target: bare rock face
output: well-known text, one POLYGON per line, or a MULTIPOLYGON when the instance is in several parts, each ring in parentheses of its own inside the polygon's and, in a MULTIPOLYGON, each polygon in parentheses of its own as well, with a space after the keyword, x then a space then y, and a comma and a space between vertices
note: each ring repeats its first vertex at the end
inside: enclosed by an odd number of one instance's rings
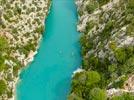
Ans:
POLYGON ((125 83, 124 85, 124 89, 128 91, 134 92, 134 75, 131 75, 125 83))

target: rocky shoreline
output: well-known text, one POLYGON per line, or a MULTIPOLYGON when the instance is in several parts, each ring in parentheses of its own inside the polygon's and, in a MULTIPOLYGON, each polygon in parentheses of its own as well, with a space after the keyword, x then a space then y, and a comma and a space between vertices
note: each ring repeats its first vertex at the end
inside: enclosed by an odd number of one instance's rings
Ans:
POLYGON ((0 0, 0 40, 1 38, 2 42, 7 43, 6 48, 4 51, 3 48, 5 45, 0 44, 0 48, 3 50, 2 53, 2 58, 4 58, 0 64, 4 66, 2 68, 0 65, 0 83, 2 86, 0 90, 0 99, 5 100, 14 100, 15 98, 16 97, 12 95, 15 94, 15 86, 19 79, 18 76, 20 71, 22 67, 26 66, 31 62, 33 61, 34 57, 37 53, 38 47, 39 49, 39 44, 42 38, 42 34, 44 31, 44 20, 46 19, 47 15, 49 12, 50 4, 50 0, 15 0, 17 1, 9 0, 0 0))

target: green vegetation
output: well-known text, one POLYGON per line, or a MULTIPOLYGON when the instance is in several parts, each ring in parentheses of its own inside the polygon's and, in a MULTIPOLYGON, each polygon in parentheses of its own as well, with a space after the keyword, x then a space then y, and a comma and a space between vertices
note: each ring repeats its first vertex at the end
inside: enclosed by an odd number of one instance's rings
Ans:
POLYGON ((40 25, 42 26, 40 26, 37 28, 36 28, 34 32, 41 33, 43 33, 44 29, 44 26, 40 25))
POLYGON ((0 80, 0 95, 1 95, 6 91, 7 87, 7 86, 4 80, 0 80))
POLYGON ((91 90, 90 95, 91 100, 107 100, 106 91, 99 88, 95 88, 91 90))
POLYGON ((112 97, 112 100, 134 100, 134 95, 126 93, 125 93, 120 96, 116 96, 112 97))
POLYGON ((90 16, 97 19, 90 20, 86 22, 85 30, 82 30, 83 34, 81 35, 80 42, 82 47, 81 52, 83 58, 82 61, 82 67, 85 71, 76 74, 73 78, 72 84, 72 88, 71 92, 69 96, 69 100, 134 100, 133 95, 128 94, 124 94, 120 96, 115 96, 111 98, 107 97, 106 90, 113 88, 118 89, 118 88, 123 89, 124 83, 129 77, 129 75, 134 74, 134 47, 133 43, 125 44, 126 42, 123 45, 123 41, 128 41, 126 40, 122 40, 126 37, 133 37, 134 35, 134 4, 134 0, 121 1, 116 5, 114 5, 112 9, 102 10, 101 6, 107 3, 111 0, 98 0, 98 2, 90 0, 87 5, 86 0, 83 3, 84 10, 80 9, 80 16, 86 12, 87 12, 91 15, 95 10, 99 9, 103 11, 101 13, 94 15, 90 16), (95 30, 91 32, 90 32, 93 28, 95 30), (93 6, 95 2, 96 6, 93 6), (85 2, 85 7, 84 5, 85 2), (125 29, 126 26, 126 31, 125 29))
POLYGON ((0 52, 1 54, 6 51, 7 51, 8 47, 8 43, 6 38, 2 36, 0 36, 0 52))
POLYGON ((5 58, 3 54, 6 53, 7 53, 9 45, 7 41, 7 39, 2 36, 0 36, 0 72, 4 70, 5 66, 4 64, 4 60, 5 58))
MULTIPOLYGON (((77 73, 73 79, 72 84, 72 86, 74 90, 73 89, 72 94, 80 98, 87 98, 88 99, 89 98, 91 89, 92 89, 97 85, 98 85, 99 82, 101 78, 100 77, 99 73, 98 73, 94 71, 88 71, 90 72, 85 72, 77 73)), ((70 100, 73 98, 69 97, 70 99, 70 100)))
POLYGON ((98 3, 97 2, 93 0, 91 4, 90 2, 87 6, 86 4, 86 9, 88 13, 92 13, 98 6, 98 3))
POLYGON ((98 0, 98 1, 100 5, 101 6, 109 2, 111 0, 98 0))

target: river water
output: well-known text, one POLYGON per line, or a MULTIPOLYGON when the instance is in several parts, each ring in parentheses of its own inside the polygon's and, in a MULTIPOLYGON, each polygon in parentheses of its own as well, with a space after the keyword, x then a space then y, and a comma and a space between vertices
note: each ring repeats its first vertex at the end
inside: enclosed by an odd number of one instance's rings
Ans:
POLYGON ((76 27, 78 18, 77 13, 75 2, 74 0, 53 0, 49 15, 48 16, 45 23, 46 25, 45 31, 43 35, 43 39, 42 39, 38 53, 35 57, 34 61, 26 68, 21 72, 20 77, 20 81, 17 86, 17 93, 16 91, 17 96, 17 100, 67 100, 67 96, 70 90, 71 81, 71 77, 74 70, 75 70, 80 66, 81 62, 80 49, 79 38, 80 34, 77 32, 77 28, 76 27))

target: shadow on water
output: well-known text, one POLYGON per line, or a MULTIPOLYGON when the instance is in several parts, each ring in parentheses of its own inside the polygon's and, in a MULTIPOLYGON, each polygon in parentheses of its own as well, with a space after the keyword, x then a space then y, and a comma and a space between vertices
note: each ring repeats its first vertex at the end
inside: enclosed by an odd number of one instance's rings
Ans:
POLYGON ((69 76, 68 78, 66 78, 62 80, 57 84, 56 85, 53 91, 57 93, 57 96, 56 94, 54 100, 65 100, 67 97, 68 92, 69 94, 69 90, 65 90, 64 88, 66 88, 64 87, 69 88, 71 87, 67 84, 71 84, 70 83, 71 80, 69 76), (67 86, 68 86, 69 87, 67 87, 67 86), (65 97, 65 95, 66 95, 66 96, 65 97))

